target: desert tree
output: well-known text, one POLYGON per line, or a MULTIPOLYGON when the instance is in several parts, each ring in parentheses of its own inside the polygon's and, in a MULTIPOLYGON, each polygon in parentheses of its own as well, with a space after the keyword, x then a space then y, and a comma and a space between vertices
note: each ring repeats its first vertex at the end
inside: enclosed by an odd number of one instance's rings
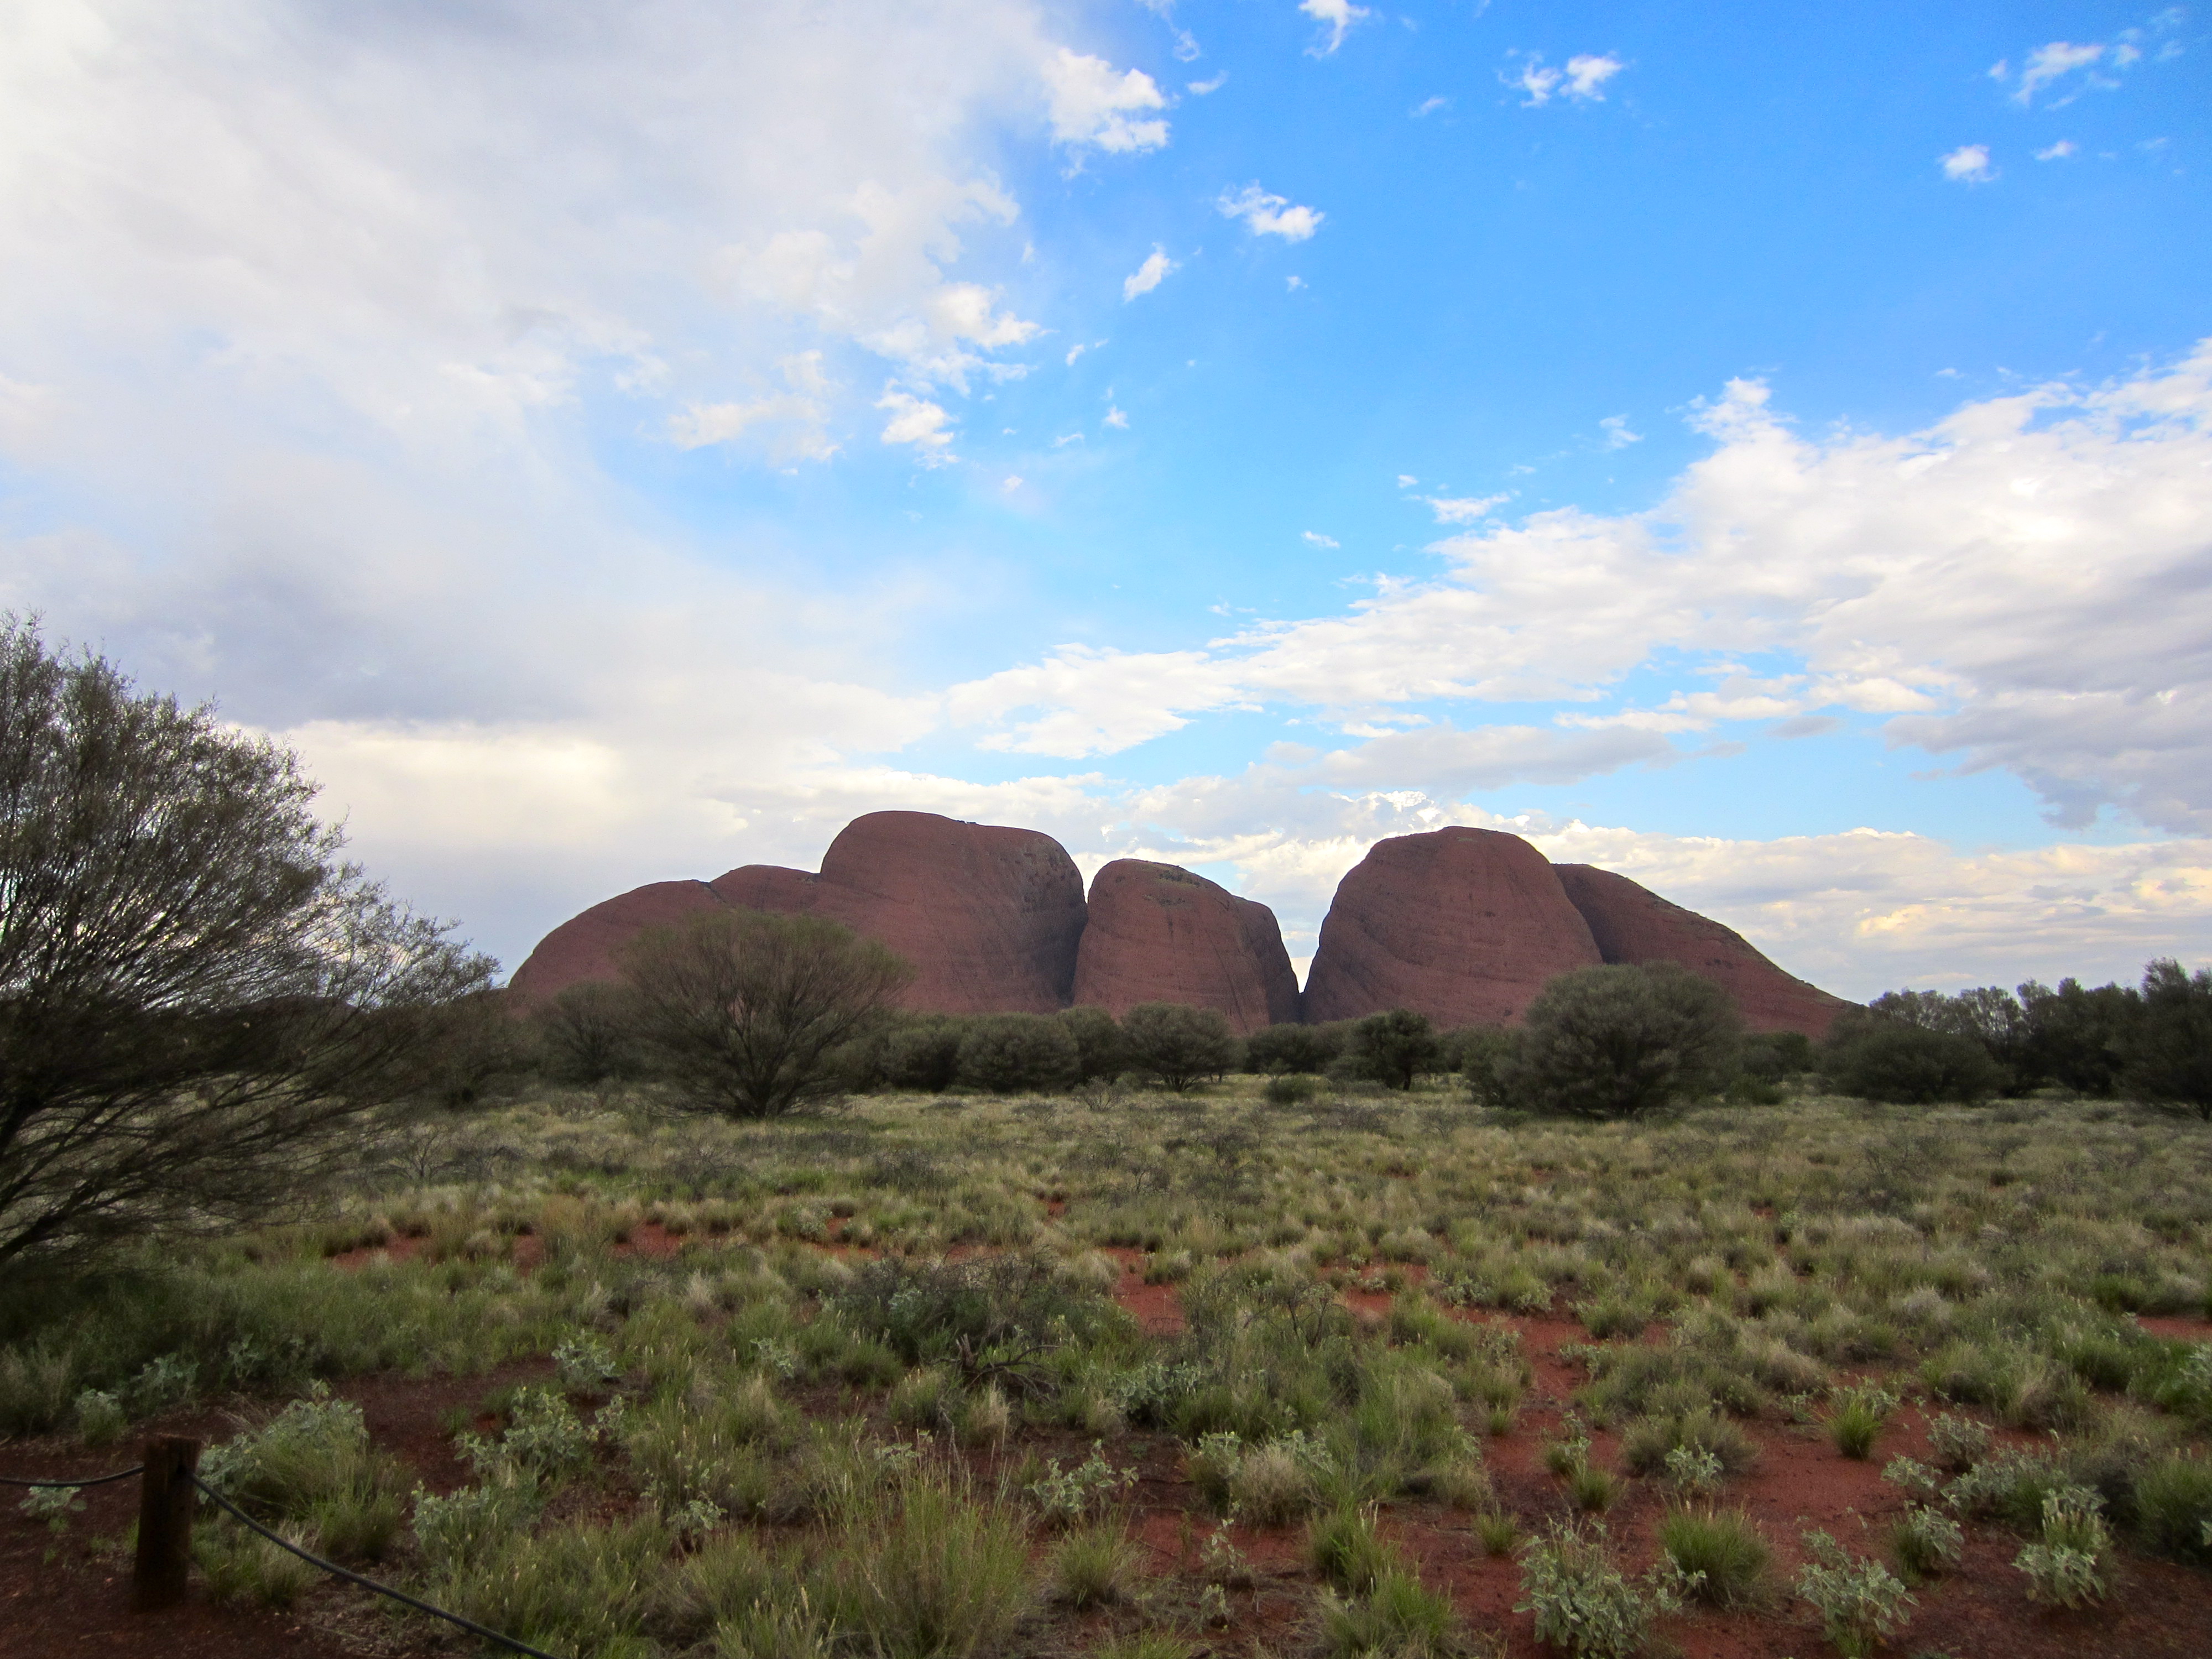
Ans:
POLYGON ((103 658, 49 650, 33 623, 0 621, 0 1269, 58 1265, 131 1237, 207 1231, 273 1214, 354 1150, 341 1130, 366 1109, 436 1086, 433 1056, 488 984, 495 964, 456 943, 445 926, 411 914, 342 856, 342 834, 312 812, 315 787, 289 749, 225 726, 211 709, 143 692, 103 658))
POLYGON ((590 1087, 619 1082, 635 1076, 640 1068, 637 1011, 633 995, 625 985, 600 980, 583 980, 569 985, 532 1007, 529 1017, 538 1030, 549 1070, 560 1080, 590 1087))
POLYGON ((2122 1088, 2144 1100, 2186 1108, 2212 1123, 2212 969, 2200 969, 2192 975, 2172 958, 2160 958, 2148 963, 2142 983, 2139 1009, 2114 1044, 2124 1066, 2119 1079, 2122 1088))
POLYGON ((1361 1074, 1395 1090, 1410 1090, 1418 1076, 1444 1068, 1444 1053, 1429 1018, 1413 1011, 1401 1008, 1378 1012, 1359 1019, 1353 1026, 1345 1055, 1361 1074))
POLYGON ((1231 1069, 1237 1060, 1237 1042, 1219 1010, 1154 1001, 1133 1007, 1122 1017, 1121 1026, 1129 1061, 1135 1069, 1156 1075, 1165 1087, 1182 1093, 1203 1079, 1218 1076, 1231 1069))
POLYGON ((658 1070, 689 1108, 735 1118, 768 1118, 846 1094, 853 1080, 852 1053, 886 1019, 896 995, 913 979, 913 968, 884 946, 823 918, 733 909, 698 915, 677 926, 646 929, 624 950, 623 971, 637 1011, 638 1031, 658 1070))
POLYGON ((1740 1037, 1739 1017, 1726 993, 1712 982, 1668 963, 1637 966, 1613 965, 1576 969, 1549 981, 1529 1006, 1504 1081, 1516 1104, 1600 1118, 1629 1116, 1721 1088, 1731 1074, 1740 1037))
POLYGON ((1080 1080, 1082 1055, 1078 1036, 1062 1020, 1053 1016, 1024 1012, 1008 1012, 980 1017, 969 1021, 957 1054, 957 1079, 962 1085, 1001 1093, 1064 1091, 1080 1080))

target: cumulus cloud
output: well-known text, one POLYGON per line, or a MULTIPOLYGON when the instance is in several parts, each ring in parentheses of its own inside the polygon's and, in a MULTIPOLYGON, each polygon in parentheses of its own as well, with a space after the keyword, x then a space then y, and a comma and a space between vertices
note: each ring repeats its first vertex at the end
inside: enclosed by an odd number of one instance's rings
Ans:
POLYGON ((2078 147, 2075 142, 2068 139, 2061 139, 2045 149, 2035 152, 2035 159, 2039 161, 2069 158, 2078 153, 2078 147))
POLYGON ((1369 9, 1351 3, 1351 0, 1301 0, 1299 11, 1322 25, 1328 31, 1327 39, 1308 48, 1310 56, 1322 57, 1334 54, 1341 45, 1346 33, 1354 23, 1370 15, 1369 9))
POLYGON ((1207 80, 1187 82, 1186 88, 1193 95, 1203 97, 1210 94, 1226 84, 1229 78, 1228 71, 1223 70, 1207 80))
POLYGON ((1163 247, 1156 244, 1154 248, 1136 270, 1123 279, 1122 290, 1125 303, 1157 289, 1168 275, 1177 268, 1177 263, 1166 255, 1163 247))
POLYGON ((1043 66, 1054 136, 1058 142, 1069 146, 1092 146, 1110 153, 1131 153, 1164 147, 1170 140, 1166 120, 1134 118, 1139 112, 1164 108, 1165 98, 1150 76, 1134 69, 1118 74, 1106 60, 1060 47, 1043 66))
POLYGON ((742 402, 692 403, 668 418, 668 437, 679 449, 736 442, 758 429, 770 432, 769 453, 776 459, 829 459, 839 447, 827 434, 829 385, 822 369, 822 352, 814 349, 786 358, 777 367, 787 390, 742 402))
MULTIPOLYGON (((2057 385, 1972 404, 1923 432, 1803 437, 1771 410, 1765 386, 1737 380, 1695 412, 1714 446, 1650 511, 1611 517, 1560 508, 1437 543, 1443 574, 1425 580, 1386 580, 1345 614, 1257 624, 1175 659, 1174 704, 1092 716, 1089 729, 1133 731, 1211 709, 1260 702, 1328 710, 1401 708, 1436 700, 1605 704, 1621 679, 1658 652, 1704 653, 1721 669, 1717 685, 1651 704, 1569 710, 1574 728, 1687 732, 1841 709, 1883 717, 1890 740, 2016 775, 2040 794, 2054 823, 2082 826, 2107 807, 2171 832, 2212 831, 2212 343, 2174 367, 2092 391, 2057 385), (1799 666, 1753 679, 1727 665, 1746 652, 1774 653, 1799 666)), ((1129 664, 1057 655, 1052 671, 1066 686, 1096 678, 1095 706, 1143 700, 1129 664)))
POLYGON ((1286 198, 1267 191, 1256 182, 1237 191, 1224 191, 1217 201, 1217 209, 1224 216, 1242 222, 1255 234, 1274 235, 1293 243, 1312 238, 1326 215, 1308 206, 1292 206, 1286 198))
POLYGON ((1322 549, 1336 549, 1341 544, 1334 538, 1317 532, 1305 531, 1301 533, 1302 539, 1310 545, 1322 549))
POLYGON ((1997 176, 1991 162, 1988 145, 1976 143, 1962 145, 1938 158, 1940 167, 1948 179, 1972 185, 1990 182, 1997 176))
POLYGON ((875 405, 890 415, 880 435, 885 444, 915 446, 926 465, 942 465, 952 459, 949 449, 953 440, 949 413, 938 404, 900 390, 888 388, 875 405))
POLYGON ((1604 436, 1604 447, 1609 450, 1622 448, 1643 441, 1642 435, 1629 429, 1626 416, 1613 416, 1602 418, 1599 423, 1604 436))

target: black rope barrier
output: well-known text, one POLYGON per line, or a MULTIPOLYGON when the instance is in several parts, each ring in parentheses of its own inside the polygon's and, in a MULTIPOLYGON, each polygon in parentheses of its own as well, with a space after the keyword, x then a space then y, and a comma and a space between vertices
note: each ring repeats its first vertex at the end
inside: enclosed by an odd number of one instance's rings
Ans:
POLYGON ((464 1630, 533 1659, 558 1659, 554 1656, 471 1620, 437 1607, 311 1553, 253 1519, 233 1502, 194 1474, 188 1477, 198 1490, 261 1537, 325 1571, 431 1616, 446 1620, 464 1630))
POLYGON ((144 1466, 140 1464, 116 1473, 82 1480, 26 1480, 0 1476, 0 1486, 21 1488, 60 1489, 82 1489, 104 1485, 143 1474, 144 1466))

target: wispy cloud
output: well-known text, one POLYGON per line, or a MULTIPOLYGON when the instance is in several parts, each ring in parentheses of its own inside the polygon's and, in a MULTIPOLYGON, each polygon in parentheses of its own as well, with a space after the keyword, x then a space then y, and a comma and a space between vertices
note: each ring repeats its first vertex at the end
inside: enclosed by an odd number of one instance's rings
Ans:
POLYGON ((1238 190, 1224 191, 1216 203, 1218 212, 1227 217, 1242 222, 1255 234, 1276 235, 1291 243, 1312 238, 1326 215, 1309 206, 1291 205, 1286 198, 1267 191, 1257 182, 1238 190))
POLYGON ((1467 498, 1421 497, 1431 507, 1437 523, 1464 525, 1478 522, 1510 498, 1510 493, 1488 496, 1467 498))
POLYGON ((1341 545, 1337 539, 1325 534, 1312 531, 1301 532, 1302 539, 1310 544, 1320 549, 1337 549, 1341 545))
POLYGON ((1186 83, 1187 90, 1194 95, 1202 97, 1217 91, 1226 83, 1230 77, 1225 70, 1204 81, 1190 82, 1186 83))
POLYGON ((1525 94, 1524 107, 1539 107, 1549 103, 1555 95, 1581 101, 1602 101, 1604 85, 1626 67, 1623 61, 1608 54, 1579 54, 1571 58, 1563 70, 1543 63, 1540 54, 1529 54, 1521 62, 1517 74, 1502 74, 1501 81, 1525 94))
POLYGON ((1342 43, 1346 33, 1354 23, 1370 15, 1370 9, 1351 3, 1351 0, 1301 0, 1299 11, 1325 26, 1328 32, 1325 41, 1318 41, 1308 49, 1309 55, 1324 57, 1334 53, 1342 43))
POLYGON ((1643 435, 1630 430, 1626 416, 1618 415, 1602 418, 1598 424, 1604 435, 1603 447, 1609 450, 1620 449, 1643 441, 1643 435))
POLYGON ((1409 112, 1412 118, 1419 119, 1450 106, 1450 99, 1441 95, 1432 95, 1414 106, 1409 112))
POLYGON ((2106 55, 2106 46, 2100 43, 2076 44, 2061 40, 2051 42, 2028 53, 2012 98, 2023 106, 2028 105, 2043 88, 2071 73, 2096 63, 2106 55))
POLYGON ((1153 250, 1136 270, 1123 279, 1122 292, 1125 303, 1157 289, 1168 275, 1177 268, 1177 263, 1168 257, 1161 246, 1155 245, 1153 250))

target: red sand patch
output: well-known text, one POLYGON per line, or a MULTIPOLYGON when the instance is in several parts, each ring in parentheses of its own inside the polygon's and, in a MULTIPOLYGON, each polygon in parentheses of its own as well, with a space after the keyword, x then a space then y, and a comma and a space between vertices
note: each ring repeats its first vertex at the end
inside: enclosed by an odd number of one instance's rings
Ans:
POLYGON ((1111 1293, 1115 1302, 1136 1316, 1147 1334, 1169 1335, 1181 1333, 1186 1326, 1176 1287, 1170 1284, 1146 1285, 1143 1276, 1148 1253, 1132 1247, 1103 1246, 1101 1253, 1119 1262, 1123 1271, 1111 1293))

